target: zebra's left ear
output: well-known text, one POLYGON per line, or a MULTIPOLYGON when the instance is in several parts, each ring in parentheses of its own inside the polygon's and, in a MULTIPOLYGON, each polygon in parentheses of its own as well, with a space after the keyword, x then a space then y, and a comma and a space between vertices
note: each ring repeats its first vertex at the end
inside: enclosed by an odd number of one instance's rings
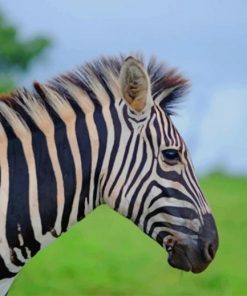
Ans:
POLYGON ((142 112, 149 108, 152 100, 151 95, 151 89, 149 77, 141 62, 132 57, 128 57, 124 62, 121 68, 119 80, 120 80, 120 86, 122 95, 125 100, 132 109, 137 112, 142 112))

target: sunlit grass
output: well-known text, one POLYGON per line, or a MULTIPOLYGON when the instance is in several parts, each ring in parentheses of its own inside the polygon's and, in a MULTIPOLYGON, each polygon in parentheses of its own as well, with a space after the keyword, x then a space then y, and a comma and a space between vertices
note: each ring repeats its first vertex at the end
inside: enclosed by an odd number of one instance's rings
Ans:
POLYGON ((220 238, 220 247, 214 263, 203 273, 196 275, 173 269, 166 263, 166 253, 158 244, 146 236, 130 222, 105 206, 99 208, 66 234, 57 240, 49 247, 36 256, 23 270, 15 282, 9 294, 10 296, 19 295, 101 295, 150 295, 203 296, 214 295, 243 296, 247 295, 247 180, 242 178, 228 178, 217 173, 201 180, 202 186, 216 217, 220 238))

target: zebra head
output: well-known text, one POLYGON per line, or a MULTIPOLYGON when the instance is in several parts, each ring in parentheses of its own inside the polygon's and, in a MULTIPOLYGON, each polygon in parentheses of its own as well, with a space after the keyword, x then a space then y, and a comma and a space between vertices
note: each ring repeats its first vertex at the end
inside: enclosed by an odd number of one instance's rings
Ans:
POLYGON ((168 253, 168 262, 173 267, 196 273, 203 271, 214 258, 218 245, 218 237, 214 219, 209 208, 198 183, 186 145, 171 120, 169 107, 176 97, 181 95, 186 83, 181 77, 171 72, 161 78, 157 73, 162 69, 153 69, 151 64, 146 71, 141 61, 129 56, 122 64, 119 79, 119 85, 121 97, 118 107, 119 120, 123 128, 119 132, 119 145, 118 150, 115 154, 115 163, 108 181, 109 185, 109 190, 105 201, 114 209, 133 221, 137 225, 148 235, 159 243, 168 253))

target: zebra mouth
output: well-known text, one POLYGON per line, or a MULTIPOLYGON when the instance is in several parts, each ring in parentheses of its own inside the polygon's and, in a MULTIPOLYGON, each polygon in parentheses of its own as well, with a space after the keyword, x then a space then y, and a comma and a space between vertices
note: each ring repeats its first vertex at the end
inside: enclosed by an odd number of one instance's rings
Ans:
POLYGON ((190 271, 194 272, 193 270, 193 266, 191 263, 189 258, 184 250, 181 246, 176 245, 172 247, 170 246, 166 246, 166 249, 168 253, 168 262, 172 267, 185 271, 189 272, 190 271))
POLYGON ((207 261, 203 260, 203 257, 199 256, 198 252, 191 247, 189 248, 186 246, 175 243, 173 246, 169 245, 166 245, 166 249, 168 253, 168 263, 173 267, 187 272, 191 271, 193 273, 199 273, 205 270, 209 264, 210 261, 207 261))

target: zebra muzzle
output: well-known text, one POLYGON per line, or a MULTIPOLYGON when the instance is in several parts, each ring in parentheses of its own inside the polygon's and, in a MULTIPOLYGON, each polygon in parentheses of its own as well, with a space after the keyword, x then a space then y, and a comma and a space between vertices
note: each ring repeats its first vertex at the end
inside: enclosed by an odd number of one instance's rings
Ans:
POLYGON ((188 237, 187 239, 180 239, 170 238, 165 242, 165 246, 168 253, 168 263, 173 267, 186 271, 190 271, 194 273, 199 273, 205 270, 208 266, 213 260, 215 256, 216 252, 218 248, 218 236, 216 227, 213 219, 211 215, 205 215, 204 220, 204 224, 199 235, 197 239, 188 237))

